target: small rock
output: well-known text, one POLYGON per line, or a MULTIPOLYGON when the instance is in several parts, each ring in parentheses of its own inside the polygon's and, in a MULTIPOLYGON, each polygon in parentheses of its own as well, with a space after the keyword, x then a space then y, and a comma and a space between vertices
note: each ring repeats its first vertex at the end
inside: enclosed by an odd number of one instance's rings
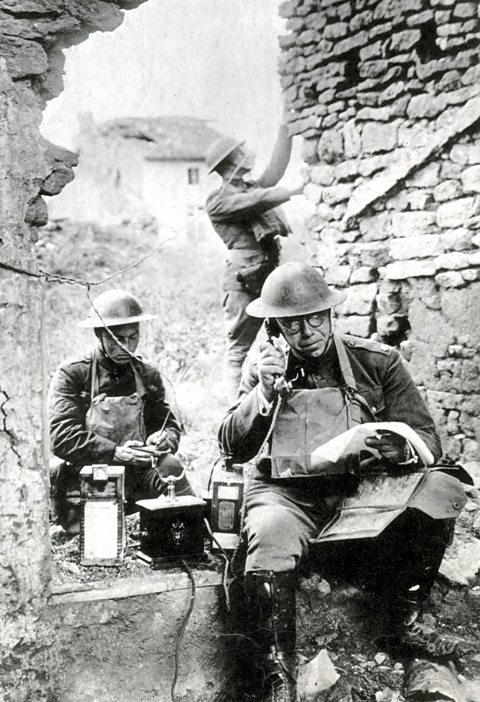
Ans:
POLYGON ((331 592, 331 587, 329 583, 325 580, 321 579, 318 585, 318 593, 323 596, 328 596, 331 592))
POLYGON ((387 659, 387 655, 385 653, 379 652, 374 657, 374 661, 379 665, 383 664, 387 659))
POLYGON ((466 599, 471 608, 473 612, 477 612, 480 613, 480 586, 476 586, 468 590, 466 597, 466 599))
POLYGON ((400 693, 397 691, 393 691, 391 688, 387 687, 382 690, 375 692, 375 696, 376 702, 397 702, 400 698, 400 693))
POLYGON ((470 581, 474 579, 480 567, 480 540, 473 537, 468 537, 454 542, 453 546, 448 549, 439 572, 451 582, 463 585, 468 585, 470 581))
POLYGON ((325 702, 352 702, 352 689, 350 684, 344 679, 340 678, 328 691, 325 697, 325 702))
POLYGON ((316 637, 315 640, 317 644, 320 648, 322 648, 329 644, 332 641, 337 638, 338 634, 335 632, 321 636, 316 637))
POLYGON ((404 669, 404 667, 402 663, 398 662, 397 661, 394 665, 394 670, 397 671, 402 672, 404 669))
POLYGON ((318 694, 332 687, 338 680, 339 676, 325 648, 321 650, 307 665, 299 667, 297 682, 297 688, 299 697, 307 702, 313 702, 318 694))
POLYGON ((478 505, 475 501, 471 500, 468 500, 464 508, 464 510, 468 512, 472 512, 477 510, 479 506, 478 505))
POLYGON ((423 616, 423 622, 428 626, 433 629, 437 628, 436 627, 436 620, 434 616, 430 613, 425 613, 423 616))

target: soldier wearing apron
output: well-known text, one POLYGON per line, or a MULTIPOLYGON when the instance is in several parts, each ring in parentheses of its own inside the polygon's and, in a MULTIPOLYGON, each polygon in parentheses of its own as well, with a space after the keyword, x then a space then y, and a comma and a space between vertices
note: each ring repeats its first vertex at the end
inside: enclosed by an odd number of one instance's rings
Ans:
MULTIPOLYGON (((224 419, 219 435, 225 453, 240 463, 253 459, 264 443, 267 455, 260 458, 246 495, 244 525, 247 545, 245 586, 257 624, 253 635, 263 656, 261 664, 265 681, 265 700, 283 702, 295 700, 295 590, 298 565, 308 553, 320 530, 330 521, 357 478, 350 468, 339 474, 318 477, 309 474, 311 453, 315 448, 357 424, 378 421, 399 421, 409 425, 425 443, 436 463, 442 452, 433 421, 400 356, 393 348, 371 341, 333 332, 331 309, 343 301, 344 295, 329 288, 316 268, 298 263, 286 263, 270 274, 263 287, 261 297, 250 304, 247 312, 258 318, 267 318, 271 337, 243 377, 237 402, 224 419), (291 392, 280 399, 277 390, 279 376, 290 383, 291 392), (282 350, 275 334, 287 342, 287 351, 282 350)), ((458 479, 439 472, 433 517, 409 508, 374 541, 371 575, 378 574, 377 585, 390 588, 392 629, 403 643, 413 651, 428 649, 428 655, 453 655, 459 641, 447 641, 421 623, 420 613, 439 567, 452 530, 453 521, 466 501, 458 479)), ((400 436, 389 431, 366 440, 370 447, 378 452, 385 470, 416 467, 419 459, 410 445, 400 436)), ((349 556, 362 554, 362 542, 357 540, 349 556)), ((352 456, 351 465, 358 469, 360 456, 352 456)))
MULTIPOLYGON (((125 481, 127 501, 131 503, 138 499, 156 497, 167 490, 162 477, 182 474, 183 468, 175 456, 180 437, 180 428, 165 399, 164 385, 159 372, 154 366, 134 355, 139 341, 139 323, 154 317, 144 313, 135 297, 121 290, 103 292, 94 302, 96 311, 79 325, 94 329, 98 344, 87 356, 76 361, 62 363, 57 370, 52 381, 49 394, 50 435, 52 452, 59 461, 52 477, 53 499, 58 522, 71 533, 79 532, 79 474, 82 466, 94 463, 118 464, 126 467, 125 481), (158 456, 156 465, 152 465, 151 455, 140 448, 145 448, 158 456)), ((187 478, 182 477, 176 486, 178 494, 192 494, 187 478)))

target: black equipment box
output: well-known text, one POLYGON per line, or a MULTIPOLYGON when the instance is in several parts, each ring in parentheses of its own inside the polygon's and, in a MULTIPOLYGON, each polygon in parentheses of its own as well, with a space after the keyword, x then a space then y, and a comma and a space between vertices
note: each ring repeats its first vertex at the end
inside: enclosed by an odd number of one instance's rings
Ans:
POLYGON ((164 495, 154 499, 141 500, 136 503, 140 511, 140 528, 141 532, 140 549, 137 556, 148 563, 154 568, 166 563, 181 559, 201 559, 204 554, 204 518, 206 505, 205 501, 200 498, 192 496, 180 496, 170 499, 164 495))

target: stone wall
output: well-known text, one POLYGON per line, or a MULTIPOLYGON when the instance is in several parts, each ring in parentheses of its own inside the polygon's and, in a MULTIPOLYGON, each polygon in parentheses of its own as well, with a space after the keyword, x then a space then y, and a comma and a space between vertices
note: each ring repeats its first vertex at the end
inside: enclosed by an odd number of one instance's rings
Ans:
POLYGON ((0 519, 2 537, 0 543, 0 697, 5 700, 47 699, 49 684, 35 660, 53 645, 52 639, 43 639, 40 619, 49 591, 48 493, 46 468, 42 452, 42 421, 44 398, 41 349, 42 341, 41 311, 42 303, 42 283, 34 277, 37 272, 33 246, 37 235, 35 227, 46 223, 46 209, 42 194, 56 194, 73 176, 71 167, 75 162, 75 156, 42 140, 38 130, 45 101, 62 89, 62 48, 86 38, 91 31, 114 29, 122 20, 121 7, 134 6, 141 2, 106 2, 91 0, 0 0, 0 320, 2 331, 2 352, 0 356, 0 519), (11 268, 29 270, 33 275, 20 274, 11 268))
POLYGON ((480 128, 479 3, 454 0, 288 0, 280 6, 289 33, 281 37, 282 57, 279 72, 291 109, 291 133, 303 135, 307 177, 306 196, 316 204, 316 214, 309 223, 317 259, 332 284, 347 288, 347 300, 339 311, 338 328, 365 337, 373 336, 402 348, 417 383, 422 386, 441 432, 447 458, 478 460, 480 393, 480 319, 480 128))

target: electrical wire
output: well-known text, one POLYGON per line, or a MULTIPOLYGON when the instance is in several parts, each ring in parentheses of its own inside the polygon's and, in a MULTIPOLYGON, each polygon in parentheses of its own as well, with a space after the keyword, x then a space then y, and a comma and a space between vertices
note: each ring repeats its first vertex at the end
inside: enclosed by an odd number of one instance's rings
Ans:
MULTIPOLYGON (((101 279, 96 281, 92 281, 84 279, 71 277, 49 272, 39 268, 38 272, 29 270, 13 264, 0 261, 0 268, 12 272, 26 276, 57 283, 82 286, 88 289, 92 287, 102 285, 131 270, 139 265, 156 253, 167 243, 176 240, 180 234, 184 232, 198 222, 201 218, 205 216, 205 211, 200 211, 198 215, 182 227, 175 231, 175 235, 167 238, 128 265, 101 279)), ((224 190, 226 186, 230 184, 243 164, 247 157, 244 156, 231 174, 227 179, 223 180, 220 192, 224 190)))
POLYGON ((196 587, 194 578, 191 569, 183 558, 180 562, 189 577, 191 584, 191 597, 188 609, 178 633, 175 649, 175 661, 174 676, 171 687, 171 698, 172 702, 178 702, 175 693, 175 689, 177 684, 179 672, 179 657, 181 644, 186 628, 194 607, 196 595, 196 587))

